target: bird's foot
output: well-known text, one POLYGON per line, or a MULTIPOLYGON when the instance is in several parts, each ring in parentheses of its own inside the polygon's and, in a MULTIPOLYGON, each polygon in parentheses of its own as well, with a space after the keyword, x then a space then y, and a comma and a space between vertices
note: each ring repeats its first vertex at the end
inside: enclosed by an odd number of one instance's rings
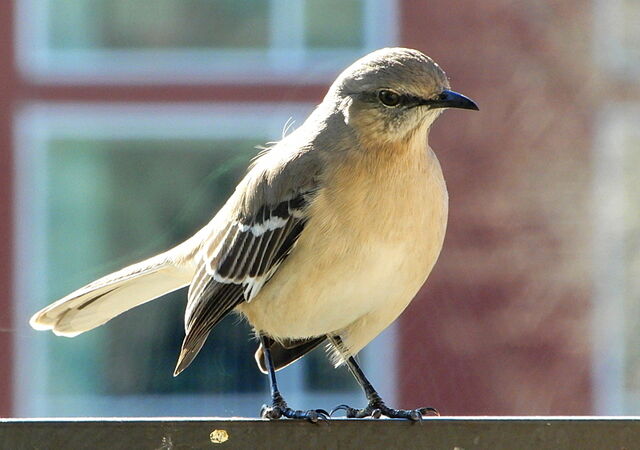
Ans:
POLYGON ((334 413, 340 410, 345 411, 347 418, 365 418, 370 417, 376 419, 378 419, 383 416, 390 418, 401 418, 416 421, 420 421, 425 416, 434 415, 439 416, 438 411, 434 408, 430 407, 426 407, 410 410, 400 410, 389 408, 381 401, 376 401, 368 403, 367 407, 360 409, 353 408, 347 405, 339 405, 331 411, 330 416, 333 416, 334 413))
POLYGON ((293 410, 287 406, 286 402, 282 401, 283 402, 274 402, 273 406, 262 405, 261 413, 261 417, 266 419, 275 420, 284 417, 292 419, 304 420, 308 420, 309 422, 316 423, 319 421, 324 421, 329 420, 330 414, 326 411, 322 409, 308 410, 293 410))

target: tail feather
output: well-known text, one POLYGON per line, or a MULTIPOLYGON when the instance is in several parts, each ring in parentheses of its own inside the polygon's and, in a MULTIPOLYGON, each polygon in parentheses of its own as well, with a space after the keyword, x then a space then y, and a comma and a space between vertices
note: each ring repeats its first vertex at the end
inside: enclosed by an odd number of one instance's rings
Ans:
POLYGON ((192 276, 191 271, 179 268, 163 254, 133 265, 99 279, 81 288, 41 310, 31 318, 30 325, 36 330, 51 330, 57 335, 72 337, 94 328, 132 308, 189 284, 192 276))

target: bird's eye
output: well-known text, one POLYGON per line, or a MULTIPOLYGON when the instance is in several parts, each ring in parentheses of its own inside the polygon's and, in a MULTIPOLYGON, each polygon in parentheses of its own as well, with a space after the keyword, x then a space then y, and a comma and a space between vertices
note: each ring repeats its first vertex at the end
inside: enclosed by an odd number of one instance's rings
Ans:
POLYGON ((379 99, 385 106, 392 107, 398 106, 400 102, 400 95, 394 91, 386 90, 380 90, 378 94, 379 99))

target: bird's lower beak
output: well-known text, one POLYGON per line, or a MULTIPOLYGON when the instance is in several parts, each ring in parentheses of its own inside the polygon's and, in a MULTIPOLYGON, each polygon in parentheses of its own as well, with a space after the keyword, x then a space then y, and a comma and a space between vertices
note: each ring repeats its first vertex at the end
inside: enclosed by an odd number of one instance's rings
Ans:
POLYGON ((428 104, 432 108, 453 108, 473 110, 479 110, 479 109, 475 102, 463 95, 450 90, 445 90, 434 100, 430 100, 428 104))

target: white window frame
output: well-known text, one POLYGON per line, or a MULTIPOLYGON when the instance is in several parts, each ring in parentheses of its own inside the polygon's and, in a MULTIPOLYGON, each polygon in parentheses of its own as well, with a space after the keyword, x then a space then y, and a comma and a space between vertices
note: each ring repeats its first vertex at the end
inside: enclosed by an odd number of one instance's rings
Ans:
MULTIPOLYGON (((67 416, 81 410, 85 416, 115 415, 120 416, 228 416, 230 411, 237 415, 256 416, 260 406, 269 400, 268 391, 248 394, 103 396, 68 396, 63 403, 53 403, 45 396, 39 396, 38 392, 46 392, 47 355, 44 335, 28 327, 28 319, 39 307, 45 293, 44 275, 46 266, 45 177, 46 143, 53 138, 96 138, 105 139, 142 138, 251 138, 253 133, 279 139, 284 125, 292 115, 300 124, 312 109, 312 105, 301 103, 211 104, 40 104, 26 105, 19 111, 14 125, 15 143, 15 207, 14 322, 15 326, 14 351, 14 413, 22 417, 67 416)), ((348 401, 355 405, 365 405, 365 398, 359 389, 344 393, 328 393, 305 391, 302 369, 303 360, 279 372, 278 378, 285 399, 297 408, 329 408, 348 401)), ((364 350, 364 369, 381 394, 391 403, 396 398, 395 359, 396 330, 392 326, 364 350)))
POLYGON ((591 334, 590 338, 593 344, 594 404, 595 414, 608 415, 638 414, 640 405, 640 392, 628 392, 625 387, 625 355, 628 312, 624 310, 627 299, 625 273, 624 258, 625 232, 624 225, 625 207, 624 160, 626 150, 625 143, 629 137, 636 137, 640 142, 640 104, 611 103, 603 109, 598 117, 593 159, 594 175, 594 240, 593 269, 594 298, 591 334))
POLYGON ((273 0, 269 18, 270 42, 266 50, 206 49, 175 49, 153 50, 139 49, 117 50, 96 49, 92 50, 53 50, 48 43, 47 3, 57 0, 18 0, 16 6, 16 51, 18 66, 25 77, 35 83, 60 84, 117 84, 236 83, 281 82, 300 84, 323 83, 332 80, 336 73, 358 57, 375 49, 396 44, 398 23, 396 0, 363 0, 363 47, 358 49, 309 49, 304 47, 304 2, 300 0, 273 0))
POLYGON ((614 74, 621 78, 626 78, 636 81, 640 73, 640 48, 633 51, 624 45, 621 33, 623 28, 618 25, 624 21, 625 13, 623 0, 594 0, 593 16, 594 28, 593 38, 594 42, 595 60, 599 62, 602 68, 609 72, 614 74))

